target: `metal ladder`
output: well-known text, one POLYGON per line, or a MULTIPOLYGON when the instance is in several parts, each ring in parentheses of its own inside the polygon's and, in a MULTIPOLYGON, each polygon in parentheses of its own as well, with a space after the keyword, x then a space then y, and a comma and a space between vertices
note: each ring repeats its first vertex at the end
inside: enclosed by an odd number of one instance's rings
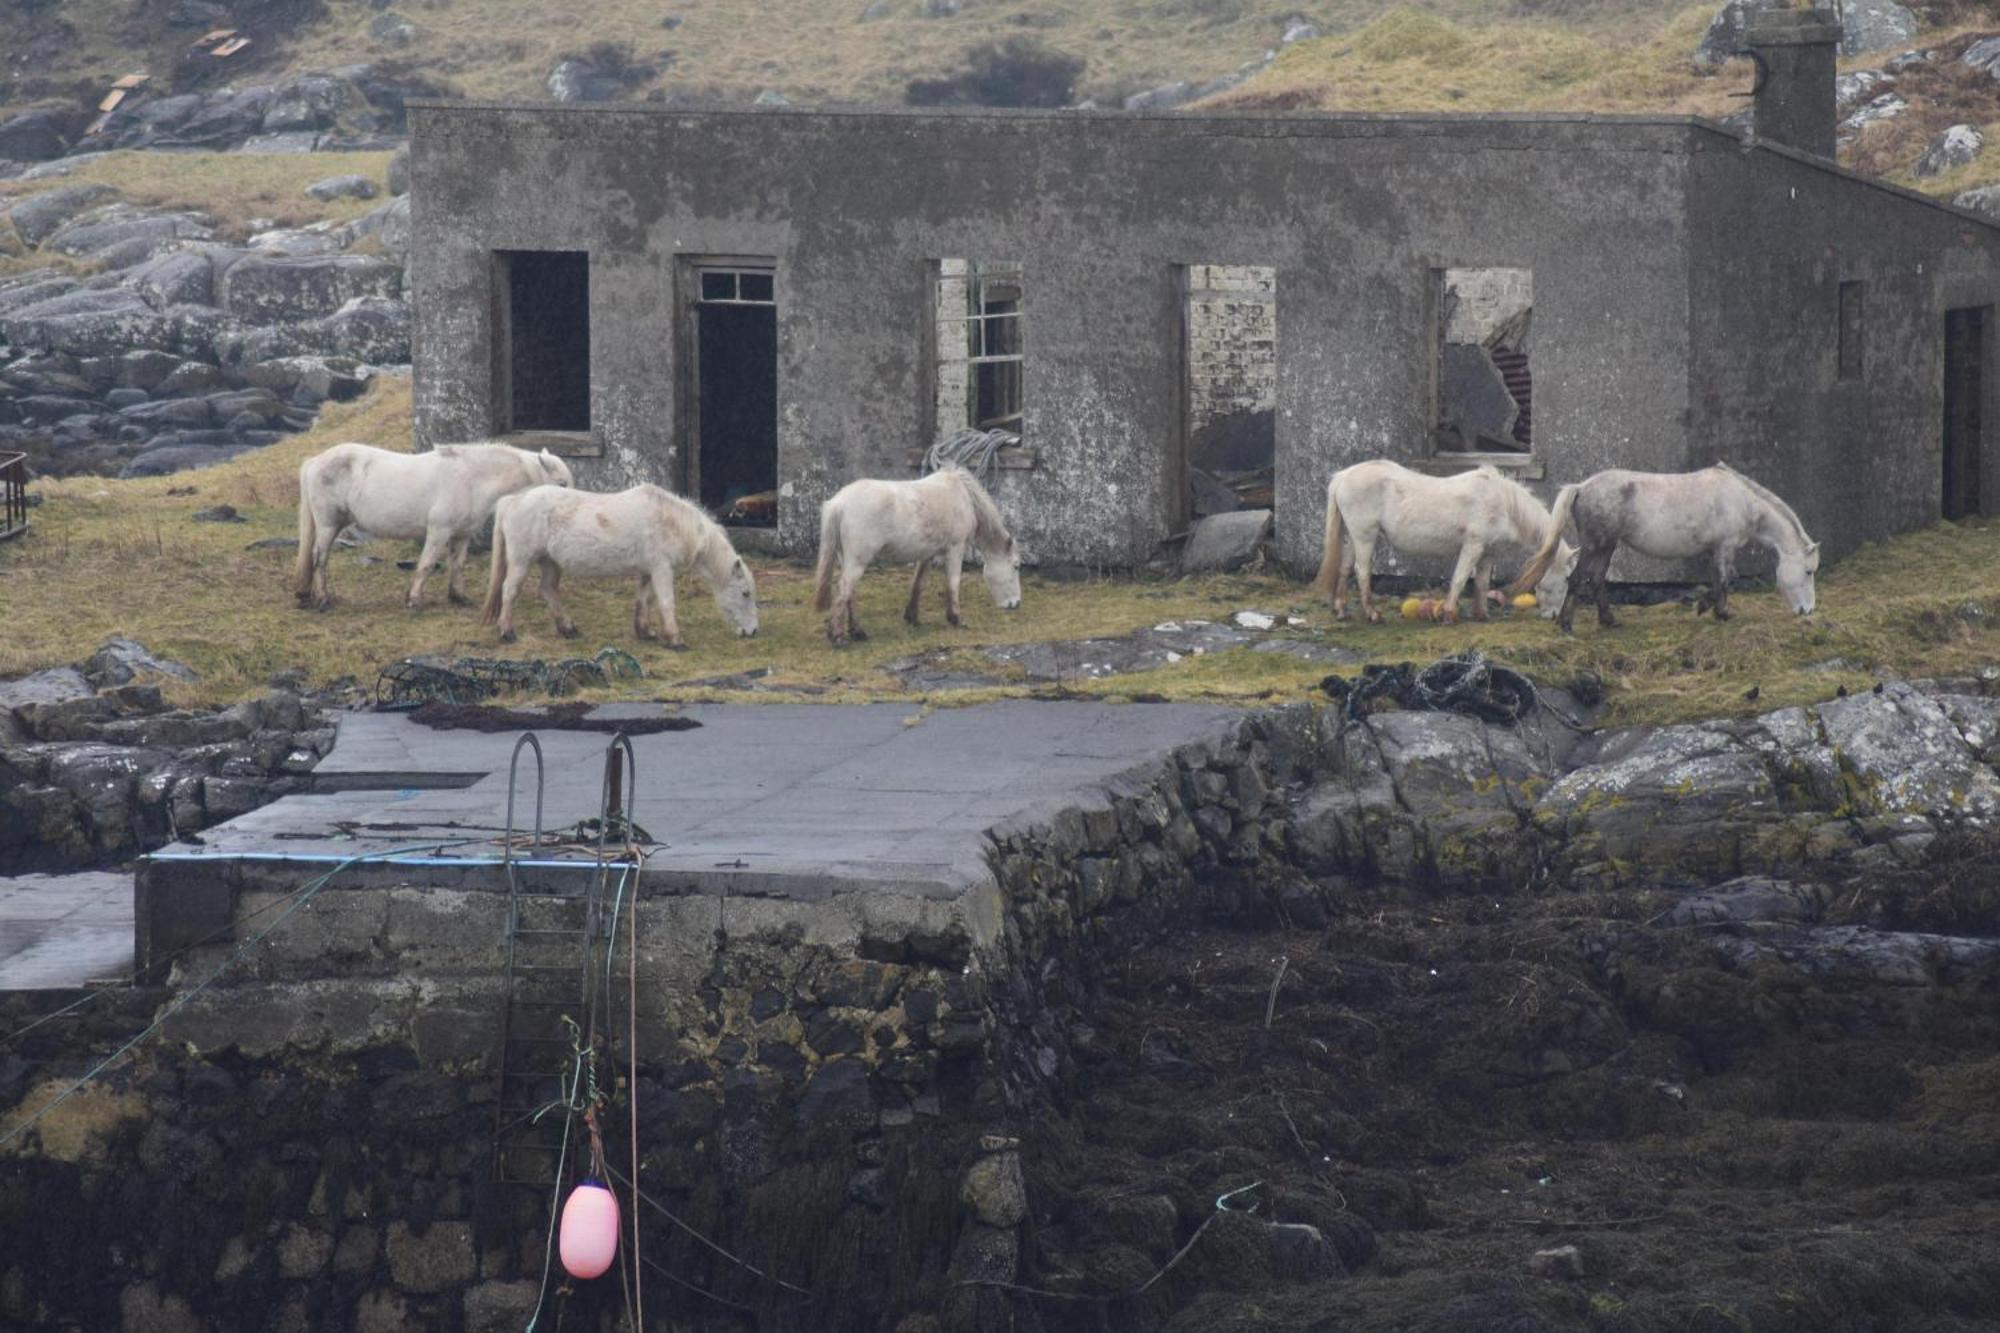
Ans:
MULTIPOLYGON (((495 1170, 500 1182, 547 1187, 555 1182, 568 1112, 564 1104, 564 1079, 570 1075, 578 1036, 564 1020, 572 1020, 601 1054, 608 1048, 610 1034, 596 1008, 610 926, 606 897, 611 863, 605 856, 606 836, 614 823, 627 823, 627 788, 636 788, 636 759, 629 739, 620 731, 607 746, 596 861, 544 872, 548 882, 524 891, 515 861, 514 809, 519 760, 523 748, 533 749, 538 783, 532 848, 542 846, 545 774, 541 744, 531 731, 517 741, 510 764, 503 866, 508 882, 507 957, 495 1104, 495 1170)), ((636 878, 627 891, 637 893, 636 878)))

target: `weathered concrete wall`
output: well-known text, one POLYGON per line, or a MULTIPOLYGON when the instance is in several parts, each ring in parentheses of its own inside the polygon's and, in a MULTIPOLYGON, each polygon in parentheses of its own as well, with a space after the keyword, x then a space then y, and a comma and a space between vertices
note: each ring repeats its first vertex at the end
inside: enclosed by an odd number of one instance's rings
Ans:
MULTIPOLYGON (((1936 522, 1941 513, 1943 341, 1946 309, 2000 303, 2000 229, 1895 190, 1831 171, 1792 152, 1765 147, 1750 149, 1720 132, 1702 132, 1696 139, 1690 181, 1692 358, 1688 457, 1678 466, 1699 467, 1724 459, 1785 496, 1830 559, 1873 540, 1936 522), (1856 379, 1839 378, 1839 288, 1846 281, 1864 282, 1864 372, 1856 379)), ((1993 512, 2000 432, 1988 425, 1985 446, 1986 512, 1993 512)), ((1996 387, 1989 339, 1985 421, 1995 423, 1996 387)))
POLYGON ((678 478, 676 263, 687 256, 764 256, 776 261, 779 317, 781 540, 795 551, 812 546, 816 504, 857 475, 908 475, 908 452, 927 443, 938 400, 923 350, 934 317, 931 266, 941 258, 1018 260, 1025 266, 1026 428, 1040 466, 1003 477, 999 490, 1031 552, 1043 559, 1126 566, 1145 560, 1179 517, 1182 380, 1180 265, 1269 265, 1279 289, 1277 543, 1287 563, 1317 564, 1325 480, 1335 468, 1373 456, 1423 459, 1431 454, 1434 269, 1515 266, 1536 274, 1537 458, 1553 484, 1613 463, 1668 467, 1685 455, 1687 335, 1684 205, 1687 123, 1566 118, 1242 118, 664 112, 459 106, 413 107, 413 285, 417 295, 417 436, 421 445, 482 435, 490 429, 492 250, 587 247, 592 253, 593 442, 603 455, 578 469, 589 486, 678 478))

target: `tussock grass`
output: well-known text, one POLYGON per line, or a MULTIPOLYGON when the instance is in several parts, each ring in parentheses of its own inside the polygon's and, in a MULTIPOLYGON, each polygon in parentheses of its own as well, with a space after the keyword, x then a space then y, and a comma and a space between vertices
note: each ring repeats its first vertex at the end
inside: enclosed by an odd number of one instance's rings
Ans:
POLYGON ((1397 7, 1355 31, 1335 33, 1288 47, 1269 68, 1240 88, 1211 100, 1215 107, 1246 109, 1265 107, 1359 111, 1506 111, 1629 112, 1728 115, 1742 105, 1733 95, 1748 90, 1751 74, 1746 61, 1709 76, 1697 71, 1690 58, 1713 12, 1713 5, 1657 9, 1649 25, 1494 19, 1489 13, 1454 18, 1414 7, 1397 7))
MULTIPOLYGON (((552 659, 615 644, 635 651, 650 678, 616 688, 620 697, 765 698, 689 686, 691 682, 765 668, 764 687, 803 687, 832 702, 911 697, 881 665, 916 653, 948 651, 951 666, 1005 676, 976 651, 981 645, 1119 635, 1169 619, 1224 619, 1240 608, 1299 615, 1307 624, 1293 633, 1355 647, 1376 661, 1426 661, 1474 647, 1559 685, 1588 672, 1602 680, 1613 722, 1658 722, 1758 712, 1872 686, 1880 671, 1908 676, 1969 674, 2000 658, 2000 527, 1945 524, 1864 550, 1822 574, 1819 615, 1800 621, 1770 591, 1733 597, 1736 620, 1720 625, 1681 606, 1621 609, 1622 627, 1601 632, 1586 611, 1570 639, 1533 614, 1450 626, 1393 619, 1381 626, 1337 625, 1302 583, 1268 574, 1181 580, 1105 579, 1059 584, 1029 576, 1021 611, 999 612, 969 569, 963 629, 942 625, 935 577, 920 629, 901 622, 908 573, 881 569, 863 581, 861 614, 874 639, 845 649, 829 648, 811 604, 811 569, 791 561, 756 559, 763 624, 757 639, 737 639, 698 584, 684 579, 679 596, 688 653, 630 640, 631 585, 576 581, 565 590, 583 637, 562 641, 532 593, 516 608, 520 642, 503 649, 473 610, 446 607, 438 580, 417 612, 401 606, 409 575, 393 562, 415 555, 415 544, 384 543, 335 555, 336 609, 322 615, 296 610, 289 587, 292 550, 246 551, 254 539, 295 534, 296 467, 314 451, 345 438, 408 448, 409 382, 389 376, 356 402, 329 406, 313 431, 215 468, 158 479, 42 481, 29 535, 0 548, 0 675, 80 660, 111 634, 125 634, 198 669, 202 682, 172 689, 185 702, 226 702, 262 689, 271 673, 302 666, 316 685, 347 677, 369 684, 383 664, 418 652, 552 659), (240 524, 193 523, 196 509, 231 503, 249 520, 240 524)), ((1191 658, 1159 671, 1064 686, 1092 695, 1265 702, 1314 696, 1325 667, 1244 650, 1191 658)), ((964 703, 1037 689, 1025 681, 929 696, 936 703, 964 703)), ((484 561, 474 558, 467 579, 475 593, 484 586, 484 561)))
POLYGON ((252 218, 264 218, 283 226, 297 226, 322 220, 347 221, 385 203, 389 152, 314 153, 308 154, 173 153, 122 151, 75 159, 72 172, 56 180, 0 181, 0 203, 67 184, 104 184, 119 190, 127 203, 199 210, 216 217, 225 235, 241 240, 252 218), (363 175, 376 184, 379 196, 371 200, 343 199, 324 203, 305 194, 306 186, 327 177, 347 174, 363 175))

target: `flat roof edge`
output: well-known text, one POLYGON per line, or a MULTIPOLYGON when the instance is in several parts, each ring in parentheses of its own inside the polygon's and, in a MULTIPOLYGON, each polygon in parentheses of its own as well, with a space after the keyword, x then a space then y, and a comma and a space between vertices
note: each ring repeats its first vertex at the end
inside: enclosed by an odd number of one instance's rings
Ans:
POLYGON ((1024 121, 1063 123, 1135 121, 1169 123, 1222 124, 1266 123, 1287 125, 1342 124, 1478 125, 1483 124, 1597 124, 1684 127, 1697 123, 1697 117, 1681 115, 1568 112, 1414 112, 1128 111, 1112 108, 1074 109, 870 106, 846 104, 818 106, 751 106, 716 104, 676 105, 641 103, 561 103, 512 100, 410 98, 405 108, 418 111, 659 116, 687 115, 729 117, 802 118, 810 117, 1024 121))

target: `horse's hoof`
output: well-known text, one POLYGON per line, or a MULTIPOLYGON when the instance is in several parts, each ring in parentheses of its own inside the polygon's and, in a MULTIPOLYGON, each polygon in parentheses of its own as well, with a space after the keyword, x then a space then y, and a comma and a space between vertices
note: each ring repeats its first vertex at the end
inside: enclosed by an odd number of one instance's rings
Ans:
POLYGON ((948 613, 946 617, 947 623, 952 627, 956 628, 962 626, 962 619, 960 615, 956 613, 948 613))
POLYGON ((457 606, 467 606, 471 604, 471 599, 461 592, 453 591, 448 591, 447 599, 450 604, 457 606))
POLYGON ((501 634, 498 641, 503 644, 512 644, 517 641, 517 637, 514 631, 508 630, 501 634))
POLYGON ((856 642, 867 642, 870 636, 866 631, 857 626, 851 631, 850 638, 856 642))
POLYGON ((920 619, 917 614, 906 612, 903 618, 908 625, 912 627, 920 627, 920 619))
POLYGON ((329 596, 317 600, 312 604, 315 611, 323 613, 331 610, 334 604, 333 599, 329 596))
POLYGON ((1371 609, 1365 613, 1368 623, 1375 625, 1381 624, 1383 620, 1382 614, 1378 611, 1371 609))
POLYGON ((558 627, 558 632, 561 638, 572 639, 579 637, 581 631, 574 625, 558 627))

